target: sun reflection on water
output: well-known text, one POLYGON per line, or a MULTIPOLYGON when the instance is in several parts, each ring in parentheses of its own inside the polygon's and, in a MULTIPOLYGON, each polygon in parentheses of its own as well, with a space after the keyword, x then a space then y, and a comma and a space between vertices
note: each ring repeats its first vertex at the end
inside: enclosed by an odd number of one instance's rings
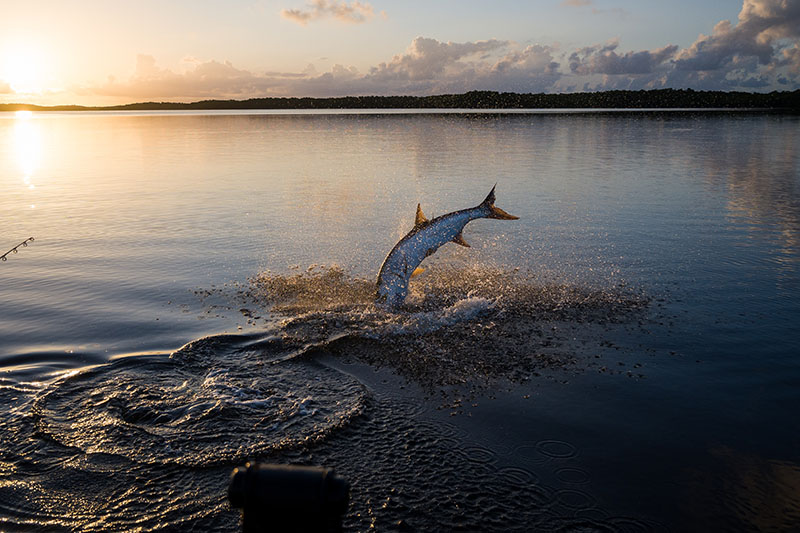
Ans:
POLYGON ((33 176, 40 167, 42 159, 42 140, 39 126, 34 119, 32 111, 16 111, 15 116, 15 121, 13 133, 13 150, 16 157, 17 164, 23 176, 23 184, 28 190, 33 190, 37 187, 33 182, 33 176))
POLYGON ((14 152, 17 157, 17 163, 24 177, 23 180, 26 187, 33 188, 32 177, 41 164, 42 156, 42 137, 37 123, 32 119, 34 114, 29 111, 17 111, 14 126, 14 152))

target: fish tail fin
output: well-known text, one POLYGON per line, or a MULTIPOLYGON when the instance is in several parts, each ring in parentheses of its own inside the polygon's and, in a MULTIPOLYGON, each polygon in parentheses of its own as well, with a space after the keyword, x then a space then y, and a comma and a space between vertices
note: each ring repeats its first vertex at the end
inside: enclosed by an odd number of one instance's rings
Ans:
POLYGON ((481 204, 481 206, 493 206, 494 203, 496 198, 495 197, 495 192, 496 184, 495 184, 487 196, 481 204))
POLYGON ((496 184, 495 184, 486 198, 481 204, 481 206, 489 210, 487 217, 492 219, 513 220, 519 219, 519 217, 510 214, 499 208, 494 205, 495 199, 495 192, 496 184))

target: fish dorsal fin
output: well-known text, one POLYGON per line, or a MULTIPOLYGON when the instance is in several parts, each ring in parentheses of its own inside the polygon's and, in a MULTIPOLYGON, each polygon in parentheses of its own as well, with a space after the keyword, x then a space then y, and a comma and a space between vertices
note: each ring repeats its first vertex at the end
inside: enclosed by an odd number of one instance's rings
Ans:
POLYGON ((421 210, 421 206, 422 205, 418 204, 416 212, 415 223, 415 227, 418 227, 423 225, 430 221, 426 218, 421 210))
POLYGON ((453 239, 452 241, 455 243, 465 247, 470 247, 470 246, 464 239, 462 234, 458 233, 453 239))

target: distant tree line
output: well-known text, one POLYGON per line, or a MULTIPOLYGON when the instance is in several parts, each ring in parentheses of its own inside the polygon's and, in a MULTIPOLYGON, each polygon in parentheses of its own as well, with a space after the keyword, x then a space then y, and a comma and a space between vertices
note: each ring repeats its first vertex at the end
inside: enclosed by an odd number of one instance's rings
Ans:
POLYGON ((118 111, 159 110, 209 110, 254 109, 294 110, 307 109, 580 109, 636 109, 649 108, 662 109, 679 108, 768 109, 795 112, 800 111, 800 90, 762 93, 710 91, 695 91, 691 89, 660 89, 632 91, 624 90, 557 94, 531 93, 527 94, 489 91, 471 91, 466 93, 425 96, 356 96, 321 98, 301 97, 282 97, 256 98, 245 100, 207 100, 189 103, 159 102, 147 102, 113 106, 94 107, 88 106, 39 106, 24 104, 0 104, 0 111, 33 110, 68 111, 106 110, 118 111))

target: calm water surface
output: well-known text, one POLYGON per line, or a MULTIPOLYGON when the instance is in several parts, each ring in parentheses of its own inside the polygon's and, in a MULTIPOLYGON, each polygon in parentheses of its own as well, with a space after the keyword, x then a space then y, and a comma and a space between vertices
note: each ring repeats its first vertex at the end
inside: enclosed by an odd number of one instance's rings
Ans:
POLYGON ((31 235, 36 239, 0 266, 0 530, 232 530, 238 522, 224 501, 229 467, 251 458, 333 465, 353 482, 353 503, 345 524, 352 530, 398 528, 662 530, 787 530, 800 527, 800 283, 800 121, 797 117, 747 114, 634 113, 486 114, 0 114, 0 254, 31 235), (429 218, 479 203, 497 182, 497 204, 521 220, 472 222, 463 233, 471 249, 448 244, 428 260, 406 310, 388 314, 369 306, 369 287, 387 251, 411 228, 418 201, 429 218))

